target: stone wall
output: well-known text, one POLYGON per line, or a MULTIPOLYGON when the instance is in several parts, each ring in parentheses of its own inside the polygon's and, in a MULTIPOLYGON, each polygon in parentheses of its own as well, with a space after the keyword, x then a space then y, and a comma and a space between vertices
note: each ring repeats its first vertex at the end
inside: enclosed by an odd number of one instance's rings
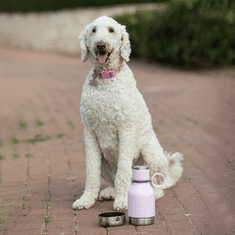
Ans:
POLYGON ((22 14, 16 13, 12 14, 4 13, 0 13, 0 46, 4 46, 27 49, 31 49, 52 51, 63 52, 73 54, 80 54, 80 49, 78 37, 84 26, 98 17, 104 15, 111 16, 119 15, 125 13, 133 13, 138 10, 151 9, 166 10, 166 4, 133 4, 131 5, 122 5, 113 7, 93 8, 89 8, 46 13, 32 13, 22 14))

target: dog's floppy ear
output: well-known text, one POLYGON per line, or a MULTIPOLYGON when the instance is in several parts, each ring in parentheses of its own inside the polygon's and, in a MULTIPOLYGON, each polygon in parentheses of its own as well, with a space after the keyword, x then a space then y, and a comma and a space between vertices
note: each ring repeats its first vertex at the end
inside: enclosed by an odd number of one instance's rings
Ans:
POLYGON ((84 30, 80 33, 79 38, 81 50, 81 58, 82 62, 86 62, 88 60, 89 56, 89 52, 86 44, 87 40, 87 37, 86 36, 88 31, 89 25, 89 24, 85 26, 84 30))
POLYGON ((122 58, 127 62, 129 61, 129 57, 131 52, 130 44, 129 35, 126 30, 126 26, 121 25, 121 29, 122 39, 120 50, 122 58))

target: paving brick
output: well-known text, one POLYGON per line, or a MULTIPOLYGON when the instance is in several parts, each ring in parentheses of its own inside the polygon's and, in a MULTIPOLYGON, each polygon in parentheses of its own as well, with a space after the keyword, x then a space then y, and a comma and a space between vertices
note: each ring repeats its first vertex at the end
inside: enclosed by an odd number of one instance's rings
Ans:
MULTIPOLYGON (((137 87, 143 95, 152 117, 153 125, 160 142, 164 149, 171 152, 180 151, 184 153, 183 165, 184 169, 183 176, 172 189, 165 190, 165 196, 156 201, 156 213, 154 226, 133 226, 128 224, 128 215, 127 222, 124 226, 103 228, 98 225, 98 213, 113 211, 113 205, 114 201, 96 202, 94 206, 88 210, 77 211, 77 216, 73 215, 71 206, 74 200, 74 194, 78 199, 84 191, 86 178, 85 167, 84 129, 81 122, 80 109, 81 92, 84 81, 91 67, 90 62, 82 64, 80 58, 69 58, 62 55, 34 52, 5 48, 0 48, 0 88, 0 118, 1 128, 0 137, 1 143, 0 154, 6 157, 0 163, 0 199, 4 201, 7 212, 12 214, 0 235, 37 235, 41 234, 43 227, 43 217, 47 212, 51 217, 51 221, 48 225, 47 235, 62 234, 74 234, 75 218, 78 226, 78 234, 94 235, 113 234, 163 234, 182 235, 211 234, 215 235, 228 234, 233 234, 235 230, 234 170, 235 152, 234 143, 235 139, 233 122, 235 115, 235 78, 226 77, 215 71, 198 72, 190 71, 186 72, 149 64, 142 64, 132 60, 128 63, 134 74, 137 81, 137 87), (29 140, 38 135, 52 137, 48 140, 34 143, 21 143, 11 145, 11 139, 14 135, 21 140, 29 140), (26 129, 19 128, 19 123, 21 119, 28 124, 26 129), (30 200, 23 210, 22 205, 23 196, 30 200), (16 151, 22 157, 16 158, 11 157, 16 151), (52 205, 46 209, 45 203, 50 201, 52 205), (57 134, 66 134, 59 139, 57 134), (36 119, 43 122, 36 125, 36 119), (31 154, 26 158, 25 153, 31 154), (53 194, 49 195, 49 189, 53 194)), ((108 184, 101 178, 101 190, 108 184)))
POLYGON ((41 233, 41 229, 23 229, 25 230, 15 231, 13 233, 9 232, 6 233, 6 235, 12 235, 10 234, 19 235, 37 235, 41 233))

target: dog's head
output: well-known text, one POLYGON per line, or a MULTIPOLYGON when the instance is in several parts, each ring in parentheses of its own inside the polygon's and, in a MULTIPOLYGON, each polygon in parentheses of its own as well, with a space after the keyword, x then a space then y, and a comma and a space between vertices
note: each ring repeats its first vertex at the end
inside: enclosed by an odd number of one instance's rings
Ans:
POLYGON ((81 58, 83 62, 87 61, 90 55, 91 56, 92 61, 104 66, 111 60, 111 58, 121 57, 128 63, 130 54, 131 51, 130 46, 129 35, 126 31, 126 27, 120 24, 113 19, 109 17, 105 16, 101 16, 88 25, 86 25, 84 29, 79 36, 80 45, 82 52, 81 58))

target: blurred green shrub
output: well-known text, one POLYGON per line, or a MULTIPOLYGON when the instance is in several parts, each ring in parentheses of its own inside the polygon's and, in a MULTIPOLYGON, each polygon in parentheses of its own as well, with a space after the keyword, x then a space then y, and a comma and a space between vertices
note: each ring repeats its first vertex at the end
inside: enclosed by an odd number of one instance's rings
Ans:
MULTIPOLYGON (((77 1, 73 0, 39 0, 35 1, 23 0, 0 0, 0 12, 37 12, 52 11, 56 11, 64 9, 84 8, 91 7, 100 7, 118 5, 125 4, 129 4, 138 3, 136 4, 147 3, 142 0, 81 0, 77 1)), ((148 3, 156 3, 169 2, 169 0, 149 0, 148 3)))
POLYGON ((234 65, 235 63, 235 23, 234 16, 235 10, 229 9, 215 13, 209 8, 203 5, 206 1, 194 0, 191 5, 185 4, 185 1, 177 2, 171 2, 166 12, 149 11, 139 12, 132 15, 125 14, 114 18, 120 23, 126 25, 132 45, 132 56, 146 59, 150 61, 155 61, 172 64, 192 66, 194 67, 207 66, 234 65))

